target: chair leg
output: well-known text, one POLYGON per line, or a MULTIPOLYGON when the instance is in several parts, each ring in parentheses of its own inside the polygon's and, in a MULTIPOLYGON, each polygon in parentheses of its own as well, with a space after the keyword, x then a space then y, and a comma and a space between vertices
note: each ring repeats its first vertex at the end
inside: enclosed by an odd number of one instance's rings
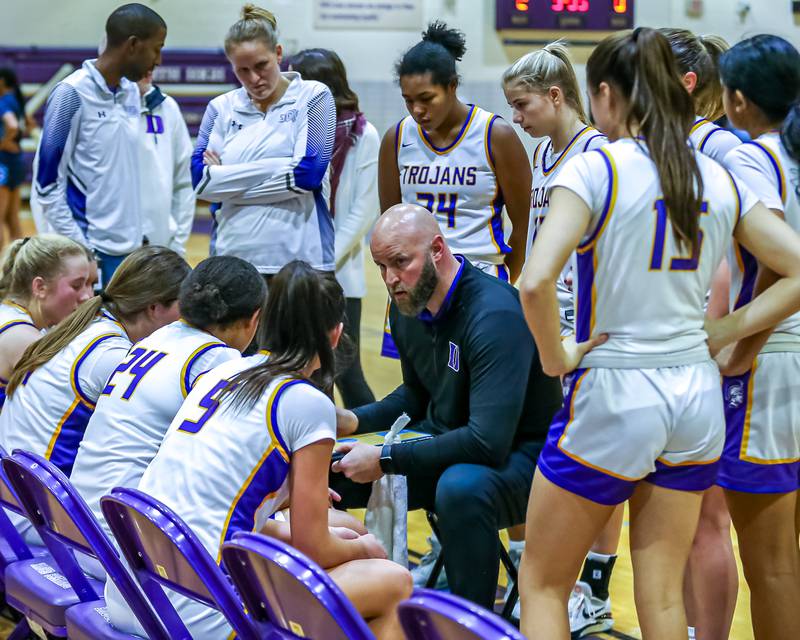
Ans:
POLYGON ((511 589, 502 612, 502 617, 512 622, 512 613, 519 597, 518 588, 518 572, 507 550, 500 540, 498 540, 500 551, 500 559, 507 573, 507 590, 511 589))
MULTIPOLYGON (((435 562, 432 570, 425 585, 426 588, 433 589, 443 568, 444 558, 442 553, 440 552, 435 562)), ((438 521, 436 515, 430 511, 426 511, 426 517, 431 528, 433 534, 441 543, 441 539, 438 526, 438 521)))

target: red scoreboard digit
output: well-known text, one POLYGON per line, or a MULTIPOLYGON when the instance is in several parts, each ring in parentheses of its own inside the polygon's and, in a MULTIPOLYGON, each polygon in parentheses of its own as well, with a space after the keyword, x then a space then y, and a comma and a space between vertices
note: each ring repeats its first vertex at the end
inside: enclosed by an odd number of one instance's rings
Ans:
POLYGON ((496 29, 574 30, 583 31, 609 31, 633 28, 633 10, 634 0, 496 0, 496 29))

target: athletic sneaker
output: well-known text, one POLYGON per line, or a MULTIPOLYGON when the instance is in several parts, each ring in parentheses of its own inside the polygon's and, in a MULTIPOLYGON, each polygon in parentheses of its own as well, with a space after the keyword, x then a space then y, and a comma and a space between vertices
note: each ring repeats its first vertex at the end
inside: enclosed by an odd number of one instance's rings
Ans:
MULTIPOLYGON (((441 545, 436 536, 432 535, 426 539, 432 548, 420 559, 419 564, 411 570, 412 577, 415 587, 425 587, 432 572, 437 559, 441 552, 441 545)), ((448 590, 448 583, 444 567, 442 567, 434 588, 438 590, 448 590)))
POLYGON ((571 595, 568 606, 571 636, 571 640, 577 640, 590 634, 608 631, 612 629, 614 623, 611 611, 611 599, 603 600, 593 597, 591 588, 587 583, 579 581, 575 586, 571 595))

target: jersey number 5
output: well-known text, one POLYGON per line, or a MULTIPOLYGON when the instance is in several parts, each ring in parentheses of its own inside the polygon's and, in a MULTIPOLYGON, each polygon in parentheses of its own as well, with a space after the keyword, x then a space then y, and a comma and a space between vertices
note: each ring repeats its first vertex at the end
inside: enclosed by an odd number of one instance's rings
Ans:
MULTIPOLYGON (((655 202, 654 207, 656 218, 653 246, 651 254, 650 271, 662 271, 669 221, 665 200, 660 199, 655 202)), ((690 256, 678 256, 670 258, 669 271, 695 271, 698 267, 704 236, 703 231, 698 229, 698 238, 695 248, 690 256)), ((704 201, 701 205, 700 214, 708 215, 708 203, 704 201)))
POLYGON ((418 203, 429 211, 446 217, 448 228, 455 228, 456 224, 456 218, 458 193, 442 193, 436 194, 424 192, 418 192, 417 197, 418 203), (436 208, 436 212, 434 212, 434 204, 438 198, 438 203, 436 208))
POLYGON ((198 403, 199 407, 205 410, 197 421, 185 420, 179 425, 178 430, 194 434, 200 430, 216 411, 219 407, 219 397, 221 393, 229 384, 229 380, 220 380, 198 403))

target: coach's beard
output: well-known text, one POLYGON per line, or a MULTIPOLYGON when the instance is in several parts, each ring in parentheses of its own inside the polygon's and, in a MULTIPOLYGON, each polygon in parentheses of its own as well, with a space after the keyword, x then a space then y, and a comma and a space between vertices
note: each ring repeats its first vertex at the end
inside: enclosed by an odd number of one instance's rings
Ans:
POLYGON ((424 310, 426 306, 437 286, 439 278, 434 264, 432 258, 428 255, 424 264, 419 278, 416 284, 412 289, 408 291, 406 298, 398 300, 392 292, 392 298, 401 314, 407 316, 416 317, 424 310))

